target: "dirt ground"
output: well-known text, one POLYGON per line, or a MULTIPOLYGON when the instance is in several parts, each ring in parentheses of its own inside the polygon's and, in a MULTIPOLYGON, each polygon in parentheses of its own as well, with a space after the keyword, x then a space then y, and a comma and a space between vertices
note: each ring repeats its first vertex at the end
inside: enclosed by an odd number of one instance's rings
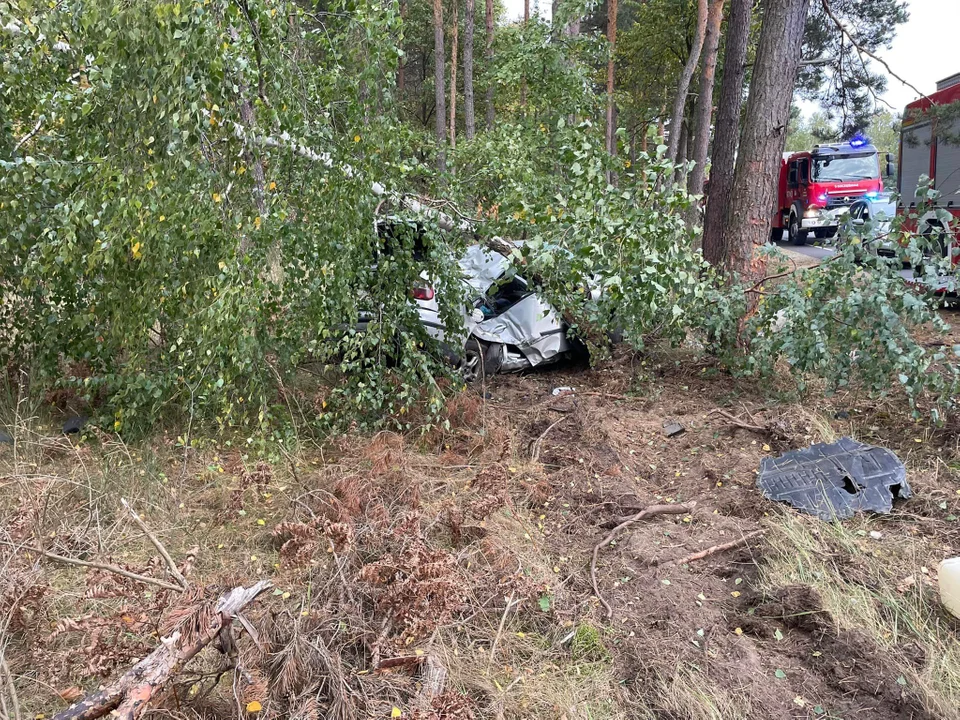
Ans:
POLYGON ((238 661, 231 665, 210 649, 171 684, 157 717, 448 718, 806 718, 960 718, 960 625, 936 601, 938 561, 960 553, 960 457, 955 424, 938 430, 912 420, 898 398, 796 396, 787 378, 767 394, 682 350, 641 356, 620 356, 594 369, 565 367, 503 378, 451 401, 445 427, 402 436, 346 437, 261 459, 222 443, 183 451, 173 436, 136 449, 93 431, 85 441, 50 440, 41 425, 25 426, 18 451, 0 444, 0 497, 6 540, 1 603, 8 618, 1 637, 24 717, 50 716, 148 653, 184 608, 235 584, 269 577, 277 588, 247 614, 260 633, 257 643, 243 633, 238 661), (906 464, 914 498, 898 503, 893 513, 829 524, 767 500, 755 488, 761 458, 842 436, 890 447, 906 464), (63 556, 111 561, 147 575, 166 577, 162 560, 120 508, 119 497, 129 497, 181 564, 195 592, 180 594, 37 557, 36 545, 63 556), (688 506, 685 511, 639 519, 597 552, 596 591, 590 569, 594 549, 623 518, 653 505, 688 506), (682 563, 691 554, 751 535, 738 547, 682 563), (684 432, 668 438, 664 424, 680 422, 684 432), (429 679, 436 666, 445 670, 441 689, 429 679))

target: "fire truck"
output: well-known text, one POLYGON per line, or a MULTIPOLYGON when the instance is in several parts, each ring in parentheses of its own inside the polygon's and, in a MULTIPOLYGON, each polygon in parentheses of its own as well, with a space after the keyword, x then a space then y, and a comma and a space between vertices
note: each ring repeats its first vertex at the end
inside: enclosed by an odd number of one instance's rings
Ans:
MULTIPOLYGON (((960 219, 960 112, 933 112, 933 108, 957 104, 960 110, 960 72, 937 83, 937 91, 908 105, 903 116, 899 155, 898 190, 900 195, 896 214, 909 218, 905 222, 905 228, 925 234, 934 233, 940 238, 940 249, 945 255, 955 244, 953 231, 937 218, 936 210, 945 210, 956 219, 960 219), (940 193, 931 208, 917 219, 909 219, 915 214, 918 203, 917 192, 921 185, 921 176, 930 177, 931 186, 940 193)), ((960 263, 960 254, 952 251, 951 258, 954 264, 960 263)))
MULTIPOLYGON (((808 151, 783 154, 779 178, 777 206, 773 215, 771 240, 780 240, 784 229, 788 231, 790 241, 796 245, 804 245, 811 230, 818 239, 830 238, 836 234, 840 218, 855 201, 879 199, 883 189, 878 151, 866 138, 859 134, 847 142, 836 144, 821 144, 808 151)), ((887 175, 893 175, 892 155, 888 153, 885 158, 887 175)))

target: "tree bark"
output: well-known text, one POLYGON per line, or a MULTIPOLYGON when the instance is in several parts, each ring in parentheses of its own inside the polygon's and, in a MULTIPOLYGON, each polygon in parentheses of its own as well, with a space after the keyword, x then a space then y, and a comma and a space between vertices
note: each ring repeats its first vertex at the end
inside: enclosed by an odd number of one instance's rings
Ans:
POLYGON ((456 147, 456 111, 457 89, 458 51, 459 27, 459 17, 457 0, 453 0, 452 37, 452 43, 450 81, 450 113, 449 132, 451 149, 456 147))
POLYGON ((783 151, 809 0, 763 0, 763 22, 746 110, 745 122, 737 162, 727 231, 732 241, 727 262, 728 270, 737 278, 748 281, 763 277, 765 265, 761 257, 755 257, 755 249, 766 244, 770 231, 781 157, 783 151))
MULTIPOLYGON (((237 587, 221 597, 209 615, 209 622, 193 629, 187 643, 179 630, 161 640, 158 647, 112 684, 78 701, 54 716, 54 720, 93 720, 108 716, 129 720, 139 718, 172 678, 196 655, 219 636, 225 644, 235 642, 231 630, 234 620, 241 611, 272 585, 269 580, 263 580, 248 588, 237 587)), ((197 617, 204 617, 199 611, 197 617)))
MULTIPOLYGON (((706 165, 710 139, 715 75, 725 0, 711 0, 708 13, 708 21, 704 45, 702 69, 699 94, 694 112, 694 131, 691 143, 691 157, 695 163, 688 180, 688 193, 695 195, 702 195, 704 186, 706 165)), ((697 206, 693 205, 690 210, 689 225, 696 224, 697 206)))
POLYGON ((437 157, 438 169, 442 174, 446 169, 445 157, 446 134, 445 81, 445 56, 442 0, 433 0, 435 41, 434 53, 435 67, 435 90, 437 157))
POLYGON ((606 118, 606 148, 609 155, 616 155, 614 112, 614 89, 615 57, 618 8, 618 0, 608 0, 607 36, 608 44, 608 60, 606 84, 607 101, 606 118))
POLYGON ((690 83, 699 61, 705 37, 705 33, 708 15, 708 7, 707 0, 698 0, 697 18, 693 45, 691 51, 681 75, 673 105, 670 124, 670 134, 667 157, 672 161, 677 160, 680 140, 679 128, 683 125, 684 114, 690 83))
MULTIPOLYGON (((521 94, 520 101, 521 107, 526 108, 527 104, 527 84, 526 75, 524 74, 521 80, 521 94)), ((530 5, 529 0, 524 0, 524 11, 523 22, 525 31, 529 22, 530 16, 530 5)))
POLYGON ((465 7, 465 29, 463 54, 464 76, 463 82, 464 88, 464 109, 465 129, 467 140, 472 140, 475 135, 475 103, 473 83, 473 71, 475 0, 466 0, 465 7))
POLYGON ((485 7, 486 44, 485 53, 487 79, 486 100, 486 124, 487 130, 492 130, 495 122, 494 93, 493 81, 488 76, 492 72, 494 55, 493 51, 494 33, 494 0, 486 0, 485 7))
MULTIPOLYGON (((403 94, 405 90, 405 61, 406 55, 405 55, 399 59, 397 73, 397 84, 398 96, 403 94)), ((407 0, 401 0, 400 5, 400 10, 401 24, 406 20, 407 8, 407 0)))
POLYGON ((727 212, 733 187, 737 147, 740 135, 740 124, 747 54, 752 16, 753 0, 732 0, 728 22, 721 89, 716 120, 716 131, 713 146, 711 175, 702 240, 702 246, 705 259, 713 265, 720 265, 729 254, 727 244, 729 236, 726 230, 727 212))

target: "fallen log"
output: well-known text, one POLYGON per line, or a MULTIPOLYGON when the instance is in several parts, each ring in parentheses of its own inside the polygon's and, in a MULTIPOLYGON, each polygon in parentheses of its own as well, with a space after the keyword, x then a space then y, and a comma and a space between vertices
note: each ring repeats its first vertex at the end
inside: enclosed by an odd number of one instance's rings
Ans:
POLYGON ((194 657, 221 634, 232 642, 232 624, 242 610, 273 585, 269 580, 261 580, 249 588, 237 587, 220 597, 212 611, 205 615, 201 613, 193 614, 194 618, 207 618, 195 627, 186 627, 160 639, 160 646, 110 685, 80 700, 54 716, 53 720, 95 720, 109 715, 122 720, 136 720, 176 674, 194 657))

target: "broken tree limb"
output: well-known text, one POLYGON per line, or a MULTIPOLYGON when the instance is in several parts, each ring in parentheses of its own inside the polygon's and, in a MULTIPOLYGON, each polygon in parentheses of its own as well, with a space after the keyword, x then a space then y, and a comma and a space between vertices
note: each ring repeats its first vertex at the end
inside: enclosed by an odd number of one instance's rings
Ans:
POLYGON ((117 574, 142 583, 149 584, 168 590, 182 593, 183 587, 155 578, 132 572, 118 566, 105 563, 93 562, 62 556, 51 552, 28 546, 22 546, 23 550, 39 554, 49 559, 66 564, 87 568, 98 569, 117 574))
POLYGON ((716 545, 699 552, 674 560, 664 561, 656 564, 661 565, 681 565, 705 558, 718 553, 745 545, 751 540, 764 534, 765 530, 758 530, 747 534, 736 540, 726 543, 716 545))
POLYGON ((612 529, 608 535, 599 543, 593 549, 591 564, 591 576, 594 592, 598 599, 607 611, 607 618, 612 617, 613 613, 612 607, 606 601, 599 590, 596 574, 596 566, 600 550, 614 540, 619 532, 630 525, 643 519, 657 515, 670 514, 685 514, 693 511, 697 503, 693 502, 688 504, 655 505, 650 506, 628 518, 612 529))
POLYGON ((709 414, 718 414, 725 418, 732 424, 737 427, 755 432, 766 434, 771 434, 772 430, 769 428, 746 423, 720 408, 712 410, 709 414))
POLYGON ((270 581, 262 580, 248 588, 236 587, 219 599, 209 622, 191 630, 189 643, 185 643, 179 630, 161 639, 157 648, 112 684, 82 699, 54 716, 54 720, 95 720, 109 715, 124 720, 136 720, 172 678, 194 657, 222 633, 230 633, 232 624, 239 612, 272 586, 270 581))
POLYGON ((550 425, 534 442, 532 446, 531 458, 533 462, 538 462, 541 445, 543 441, 549 433, 553 429, 568 418, 564 416, 550 425))
POLYGON ((125 498, 121 498, 121 503, 128 511, 135 522, 146 535, 164 560, 170 573, 182 588, 186 588, 188 584, 187 581, 166 549, 159 539, 151 532, 143 520, 128 502, 125 498))

